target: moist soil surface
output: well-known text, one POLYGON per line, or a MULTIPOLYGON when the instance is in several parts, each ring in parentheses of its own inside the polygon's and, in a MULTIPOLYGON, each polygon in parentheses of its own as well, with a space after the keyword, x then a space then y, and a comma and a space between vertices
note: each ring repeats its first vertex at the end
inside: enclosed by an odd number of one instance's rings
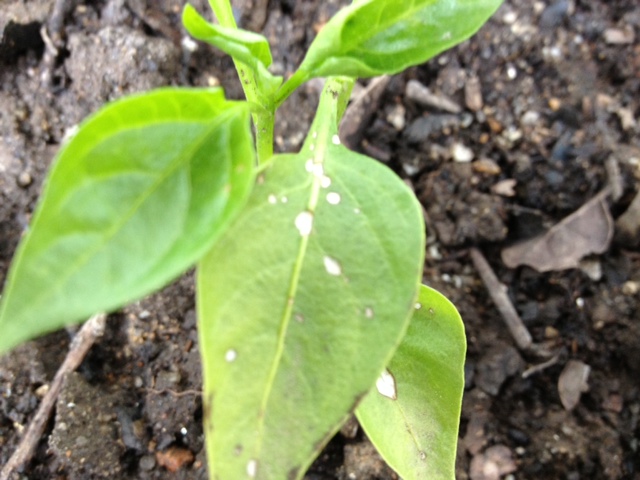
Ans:
MULTIPOLYGON (((365 81, 354 95, 368 95, 375 106, 350 125, 352 147, 385 163, 413 187, 424 208, 429 236, 423 281, 446 294, 459 309, 466 325, 468 348, 457 467, 457 479, 627 479, 640 478, 640 318, 639 217, 640 141, 640 10, 634 1, 574 0, 542 1, 508 0, 471 41, 390 79, 377 93, 367 93, 365 81), (495 289, 505 293, 532 336, 535 350, 515 341, 472 259, 480 251, 503 286, 495 289), (505 250, 549 231, 535 243, 505 250)), ((223 85, 229 98, 242 98, 231 60, 208 46, 187 44, 179 21, 183 1, 107 0, 71 2, 3 0, 0 17, 0 281, 4 281, 13 252, 30 219, 46 170, 63 139, 82 119, 108 101, 130 93, 166 85, 223 85), (55 2, 67 9, 52 16, 55 2)), ((59 479, 129 478, 133 479, 206 478, 202 430, 201 379, 197 344, 193 273, 188 273, 171 286, 108 317, 107 330, 75 374, 68 376, 53 416, 31 462, 14 478, 59 479)), ((34 340, 3 356, 0 362, 0 464, 7 462, 67 350, 72 329, 34 340)), ((274 73, 288 75, 294 70, 317 31, 342 4, 337 1, 241 0, 233 3, 242 26, 266 34, 274 48, 274 73)), ((307 474, 308 479, 395 479, 353 420, 330 442, 307 474)), ((285 152, 300 148, 323 82, 314 80, 301 88, 285 105, 277 123, 276 149, 285 152)), ((205 0, 194 5, 206 13, 205 0)))

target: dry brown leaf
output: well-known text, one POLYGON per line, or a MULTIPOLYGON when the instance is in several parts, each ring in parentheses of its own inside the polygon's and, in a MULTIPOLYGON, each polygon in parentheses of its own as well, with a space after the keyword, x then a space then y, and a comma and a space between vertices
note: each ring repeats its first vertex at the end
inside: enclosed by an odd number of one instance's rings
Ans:
POLYGON ((501 253, 502 259, 506 266, 514 268, 520 265, 527 265, 540 272, 569 269, 578 267, 580 259, 590 254, 599 254, 605 252, 609 247, 613 234, 613 220, 611 216, 605 199, 606 193, 601 193, 587 202, 579 209, 554 226, 545 233, 526 241, 504 248, 501 253))
POLYGON ((576 407, 579 402, 581 395, 589 389, 587 381, 591 370, 590 366, 580 361, 570 360, 565 367, 560 375, 558 382, 558 390, 563 407, 569 411, 576 407))

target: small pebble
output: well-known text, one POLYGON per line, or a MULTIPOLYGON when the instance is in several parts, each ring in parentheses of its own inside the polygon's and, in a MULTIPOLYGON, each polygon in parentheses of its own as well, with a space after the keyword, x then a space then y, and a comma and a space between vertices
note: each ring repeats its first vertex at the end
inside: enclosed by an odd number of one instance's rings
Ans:
POLYGON ((31 176, 28 171, 23 171, 23 172, 19 174, 17 181, 19 186, 24 188, 25 187, 30 186, 33 180, 31 176))
POLYGON ((462 163, 467 163, 474 159, 474 154, 472 150, 461 143, 454 143, 452 147, 452 151, 451 151, 454 161, 462 163))
POLYGON ((395 104, 388 112, 386 116, 387 122, 391 124, 397 131, 403 130, 406 124, 405 117, 406 113, 405 109, 402 104, 395 104))
POLYGON ((629 296, 637 294, 640 289, 640 286, 638 282, 632 281, 628 281, 623 284, 622 289, 622 293, 625 295, 629 296))
POLYGON ((472 167, 475 172, 490 175, 499 175, 501 172, 501 168, 496 162, 491 159, 487 158, 482 158, 472 163, 472 167))
POLYGON ((139 463, 139 468, 143 471, 148 471, 152 470, 155 466, 156 462, 154 457, 150 455, 145 455, 140 458, 139 463))

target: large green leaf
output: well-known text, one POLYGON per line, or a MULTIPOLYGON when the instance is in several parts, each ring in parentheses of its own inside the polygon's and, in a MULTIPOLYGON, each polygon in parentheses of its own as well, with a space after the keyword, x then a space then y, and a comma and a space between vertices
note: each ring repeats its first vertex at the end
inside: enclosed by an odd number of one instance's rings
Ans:
POLYGON ((356 2, 340 11, 325 25, 311 45, 300 68, 309 77, 336 75, 363 77, 397 73, 411 66, 423 63, 443 51, 461 42, 473 35, 495 11, 503 0, 364 0, 356 2))
POLYGON ((194 263, 209 249, 217 235, 244 204, 252 186, 254 157, 247 104, 225 101, 222 89, 190 90, 167 88, 117 101, 103 109, 84 123, 75 137, 62 148, 56 159, 30 228, 20 245, 9 274, 0 311, 0 352, 31 337, 83 319, 98 311, 108 311, 151 292, 167 283, 194 263))
POLYGON ((463 368, 466 348, 464 327, 456 309, 448 300, 435 290, 422 285, 419 297, 408 331, 378 385, 378 391, 374 388, 355 411, 366 433, 388 464, 405 480, 417 480, 454 479, 456 450, 464 380, 463 368))
POLYGON ((247 206, 231 227, 199 264, 197 286, 200 344, 203 357, 205 434, 211 479, 298 479, 375 380, 401 339, 413 309, 421 276, 424 247, 424 227, 420 208, 411 191, 388 168, 367 157, 349 151, 337 141, 336 111, 341 100, 340 88, 331 80, 322 96, 321 107, 301 154, 275 157, 260 175, 247 206))

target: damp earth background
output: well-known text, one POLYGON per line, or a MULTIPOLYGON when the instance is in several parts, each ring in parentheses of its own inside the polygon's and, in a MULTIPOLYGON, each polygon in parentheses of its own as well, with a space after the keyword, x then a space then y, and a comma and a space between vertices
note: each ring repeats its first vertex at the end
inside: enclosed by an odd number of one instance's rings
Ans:
MULTIPOLYGON (((621 220, 640 189, 640 9, 631 1, 570 0, 540 1, 508 0, 473 39, 427 63, 392 78, 379 96, 377 107, 362 118, 355 148, 390 166, 413 188, 425 209, 428 231, 424 282, 442 292, 459 308, 467 329, 468 351, 457 466, 457 479, 635 479, 640 475, 640 320, 638 316, 640 293, 639 207, 621 220), (542 273, 528 267, 507 268, 501 259, 501 249, 542 232, 575 211, 615 181, 621 192, 606 204, 615 222, 613 240, 603 254, 587 256, 578 268, 542 273), (472 246, 484 253, 536 342, 559 354, 550 366, 531 371, 546 360, 518 350, 467 253, 472 246), (558 388, 559 377, 571 364, 590 369, 574 410, 564 408, 558 388)), ((56 2, 49 0, 4 0, 0 14, 0 279, 4 279, 19 237, 27 225, 47 169, 62 139, 86 116, 107 102, 126 94, 166 85, 223 85, 229 98, 242 98, 231 61, 208 46, 185 44, 180 21, 181 1, 107 0, 68 2, 62 26, 64 42, 49 69, 40 30, 56 2)), ((106 333, 62 390, 53 419, 24 475, 34 479, 205 479, 193 274, 188 273, 171 286, 110 316, 106 333)), ((62 331, 23 345, 0 360, 0 464, 6 463, 66 352, 71 332, 62 331)), ((291 74, 316 32, 345 1, 238 0, 233 3, 244 27, 265 33, 273 46, 275 74, 291 74)), ((308 479, 395 479, 353 420, 331 441, 307 474, 308 479)), ((293 152, 302 145, 323 82, 315 80, 302 87, 284 106, 277 119, 276 150, 293 152)), ((199 0, 193 5, 204 13, 208 2, 199 0)))

